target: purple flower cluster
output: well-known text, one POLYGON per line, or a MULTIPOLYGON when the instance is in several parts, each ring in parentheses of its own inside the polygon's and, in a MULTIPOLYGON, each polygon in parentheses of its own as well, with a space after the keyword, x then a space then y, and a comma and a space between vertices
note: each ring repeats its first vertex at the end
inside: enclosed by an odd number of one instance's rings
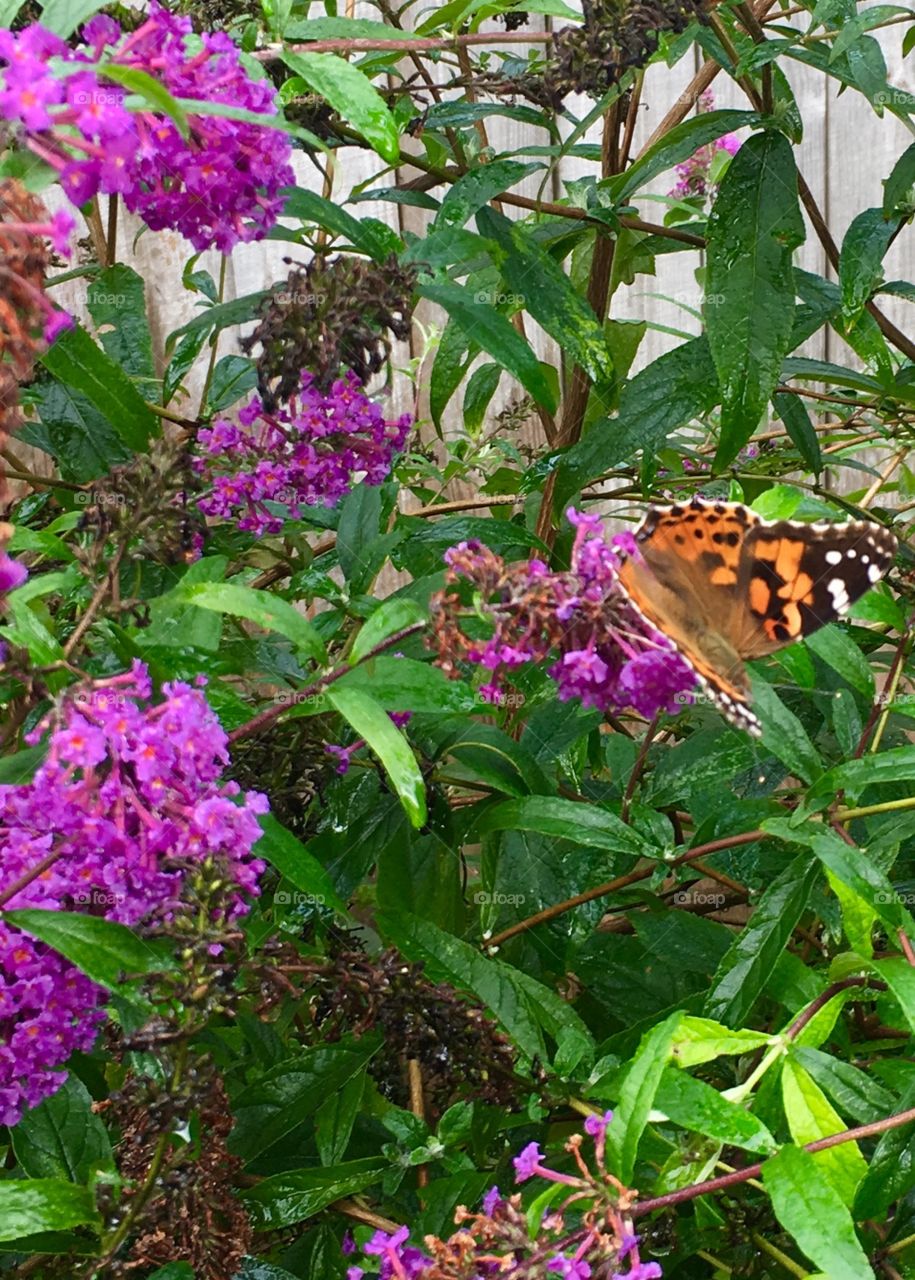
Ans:
POLYGON ((557 684, 560 701, 578 697, 583 705, 606 711, 631 707, 648 719, 662 710, 673 712, 695 688, 695 676, 670 643, 633 608, 620 584, 618 573, 623 557, 640 555, 631 533, 618 534, 608 543, 599 518, 569 510, 566 515, 576 529, 569 573, 554 573, 541 560, 533 559, 525 566, 506 568, 501 559, 477 542, 464 542, 445 553, 450 585, 466 579, 477 589, 475 612, 485 614, 492 623, 492 634, 486 643, 469 641, 456 623, 461 596, 446 589, 433 603, 442 666, 452 675, 457 657, 480 665, 491 674, 479 694, 497 704, 502 696, 500 687, 514 667, 529 662, 542 662, 558 650, 559 658, 548 670, 557 684))
POLYGON ((269 414, 256 396, 239 412, 239 426, 220 418, 198 433, 198 440, 208 456, 194 460, 196 470, 212 484, 212 492, 198 503, 205 515, 235 520, 239 529, 260 535, 280 532, 284 520, 267 509, 265 502, 287 505, 291 519, 300 517, 303 506, 334 506, 358 481, 377 486, 389 476, 394 456, 404 448, 413 422, 409 414, 387 421, 380 406, 367 397, 357 377, 353 373, 335 381, 327 394, 314 385, 314 376, 306 370, 302 375, 300 392, 287 406, 269 414))
MULTIPOLYGON (((29 784, 0 786, 0 893, 19 886, 3 903, 6 908, 73 909, 131 926, 169 918, 177 910, 188 868, 212 859, 234 889, 227 916, 245 914, 265 864, 251 853, 261 833, 257 817, 267 809, 266 797, 253 791, 241 796, 237 782, 219 782, 228 762, 225 735, 199 687, 176 681, 163 686, 164 700, 154 706, 147 669, 136 661, 131 671, 69 697, 27 737, 33 745, 50 728, 48 754, 29 784)), ((0 924, 0 1124, 16 1124, 22 1110, 54 1092, 66 1078, 58 1069, 75 1049, 90 1048, 102 1014, 103 992, 57 954, 10 925, 0 924)))
MULTIPOLYGON (((711 143, 699 148, 686 160, 674 166, 678 181, 668 194, 675 198, 704 197, 714 194, 716 184, 711 171, 721 151, 732 157, 742 144, 734 134, 726 134, 711 143)), ((711 90, 707 90, 699 97, 698 108, 701 114, 714 109, 714 97, 711 90)))
POLYGON ((205 34, 191 43, 192 21, 172 15, 153 1, 146 19, 136 31, 125 35, 114 18, 100 14, 84 25, 81 45, 76 49, 35 22, 18 33, 0 30, 0 115, 19 125, 30 150, 57 170, 63 189, 77 207, 99 193, 116 194, 154 230, 176 228, 199 250, 214 246, 227 253, 239 242, 262 238, 278 219, 282 208, 279 190, 293 183, 289 143, 282 130, 192 110, 186 137, 173 118, 151 109, 127 110, 125 90, 104 75, 105 66, 145 73, 164 87, 175 98, 223 105, 272 118, 277 114, 275 91, 270 82, 251 80, 232 41, 223 33, 205 34))
MULTIPOLYGON (((351 1264, 346 1280, 360 1280, 369 1275, 384 1280, 429 1280, 433 1276, 451 1276, 458 1280, 495 1280, 499 1277, 559 1276, 567 1280, 590 1280, 594 1276, 612 1276, 612 1280, 661 1280, 661 1265, 640 1260, 639 1241, 625 1207, 633 1196, 607 1171, 604 1160, 605 1139, 612 1112, 588 1116, 583 1129, 594 1142, 594 1171, 581 1156, 582 1136, 577 1134, 565 1144, 577 1164, 577 1175, 550 1169, 537 1143, 529 1143, 514 1160, 517 1183, 525 1182, 535 1177, 570 1188, 567 1200, 557 1206, 553 1199, 533 1232, 519 1193, 506 1198, 495 1185, 484 1195, 481 1212, 471 1213, 459 1206, 454 1219, 460 1229, 447 1240, 432 1235, 424 1238, 428 1254, 409 1244, 409 1230, 405 1225, 392 1232, 376 1231, 362 1247, 363 1261, 380 1260, 378 1271, 351 1264), (576 1228, 566 1218, 573 1207, 579 1218, 576 1228)), ((349 1233, 343 1243, 344 1254, 352 1254, 356 1247, 349 1233)))
POLYGON ((28 578, 28 572, 25 566, 10 557, 4 548, 0 547, 0 597, 20 586, 28 578))

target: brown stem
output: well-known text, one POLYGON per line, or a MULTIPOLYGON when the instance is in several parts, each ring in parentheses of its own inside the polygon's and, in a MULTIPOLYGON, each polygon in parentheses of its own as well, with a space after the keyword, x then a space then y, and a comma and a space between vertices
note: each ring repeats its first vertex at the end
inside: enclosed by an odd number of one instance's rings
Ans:
MULTIPOLYGON (((549 43, 552 39, 552 32, 532 30, 516 32, 486 33, 470 33, 444 37, 415 37, 395 39, 337 38, 283 46, 285 50, 296 53, 334 52, 341 53, 384 52, 403 51, 408 53, 415 52, 456 50, 462 47, 478 45, 549 43)), ((261 61, 274 61, 278 56, 281 47, 272 45, 253 52, 251 56, 261 61)))
MULTIPOLYGON (((367 653, 358 663, 351 665, 344 664, 323 675, 299 692, 298 697, 303 700, 322 691, 358 666, 424 629, 426 622, 418 622, 402 629, 387 638, 367 653)), ((288 703, 280 703, 265 709, 230 733, 227 740, 231 744, 251 736, 268 727, 288 709, 288 703)))
MULTIPOLYGON (((485 945, 486 950, 498 947, 513 937, 551 920, 578 906, 608 895, 650 878, 655 872, 657 864, 653 863, 647 867, 638 869, 597 886, 571 898, 546 908, 530 917, 515 924, 486 940, 485 945)), ((767 838, 766 833, 760 830, 722 838, 700 845, 671 861, 668 866, 674 868, 723 850, 749 844, 767 838)))
POLYGON ((888 986, 882 981, 864 976, 856 976, 832 983, 817 997, 813 1000, 791 1024, 785 1034, 787 1039, 794 1040, 816 1015, 835 995, 844 990, 858 986, 886 990, 888 986))
MULTIPOLYGON (((633 1217, 641 1217, 648 1213, 738 1185, 747 1181, 758 1178, 763 1168, 763 1162, 759 1162, 720 1177, 635 1204, 630 1211, 633 1217)), ((801 1149, 814 1153, 853 1141, 877 1135, 902 1126, 915 1120, 915 1108, 877 1122, 856 1127, 804 1145, 801 1149)))

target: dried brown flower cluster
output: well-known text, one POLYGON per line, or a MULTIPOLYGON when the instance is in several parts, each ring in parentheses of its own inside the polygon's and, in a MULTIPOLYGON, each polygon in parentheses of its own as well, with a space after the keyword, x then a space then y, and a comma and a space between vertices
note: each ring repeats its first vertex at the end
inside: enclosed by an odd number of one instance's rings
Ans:
POLYGON ((559 110, 568 93, 583 93, 598 99, 617 83, 627 69, 643 67, 657 50, 663 33, 680 34, 693 21, 704 22, 712 0, 583 0, 584 21, 580 25, 564 27, 555 34, 546 50, 546 64, 542 73, 505 77, 490 74, 475 81, 476 89, 490 93, 520 95, 546 109, 559 110))
POLYGON ((168 564, 194 561, 199 556, 206 524, 193 499, 200 484, 190 465, 190 456, 180 445, 164 440, 154 442, 148 454, 140 455, 94 482, 91 491, 82 491, 79 496, 86 504, 80 528, 95 535, 84 554, 94 568, 109 558, 112 541, 134 560, 153 560, 168 564))
POLYGON ((408 337, 413 306, 412 297, 417 272, 414 268, 401 266, 393 255, 382 265, 348 254, 331 259, 318 255, 305 267, 294 267, 286 281, 275 285, 262 307, 260 324, 241 345, 247 354, 258 344, 262 350, 256 361, 260 394, 269 412, 298 391, 303 369, 313 372, 319 389, 327 391, 344 370, 352 370, 363 384, 383 367, 391 352, 391 335, 402 340, 408 337))
POLYGON ((10 231, 5 224, 46 223, 49 216, 42 203, 15 180, 0 180, 0 446, 19 423, 19 386, 32 376, 37 358, 44 348, 43 337, 47 309, 40 302, 51 253, 44 237, 25 233, 18 228, 10 231))
POLYGON ((392 948, 373 959, 357 950, 343 950, 334 956, 306 961, 306 980, 312 1001, 312 1017, 322 1039, 331 1042, 346 1034, 358 1036, 373 1030, 382 1033, 383 1045, 368 1067, 382 1092, 399 1106, 409 1107, 411 1098, 407 1065, 411 1059, 419 1064, 427 1117, 433 1123, 455 1102, 467 1096, 507 1108, 518 1100, 514 1048, 479 1006, 447 984, 435 984, 423 975, 422 965, 408 963, 392 948))
POLYGON ((234 1193, 235 1179, 244 1161, 228 1152, 227 1139, 234 1123, 222 1082, 206 1061, 190 1066, 182 1098, 149 1077, 131 1077, 122 1092, 112 1096, 112 1110, 122 1135, 118 1150, 119 1170, 127 1188, 120 1212, 129 1214, 134 1199, 146 1183, 161 1135, 192 1110, 199 1116, 199 1150, 192 1145, 172 1147, 156 1180, 154 1193, 144 1204, 137 1217, 138 1228, 127 1257, 113 1261, 108 1274, 122 1277, 180 1261, 189 1263, 197 1280, 224 1280, 238 1273, 252 1242, 252 1228, 245 1209, 234 1193))

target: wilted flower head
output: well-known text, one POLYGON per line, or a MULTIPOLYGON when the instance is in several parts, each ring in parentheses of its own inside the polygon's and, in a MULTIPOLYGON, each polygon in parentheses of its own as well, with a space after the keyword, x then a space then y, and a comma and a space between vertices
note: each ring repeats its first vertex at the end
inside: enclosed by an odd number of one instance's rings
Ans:
MULTIPOLYGON (((48 752, 30 784, 0 786, 0 892, 19 886, 2 904, 9 909, 76 910, 140 928, 168 920, 180 908, 183 885, 191 870, 211 862, 230 887, 226 900, 226 921, 246 912, 264 865, 251 851, 261 832, 257 817, 268 807, 264 796, 219 780, 228 764, 226 737, 200 689, 176 680, 163 687, 163 701, 154 704, 146 667, 136 662, 131 671, 90 689, 69 694, 26 739, 35 745, 49 730, 48 752)), ((102 1016, 103 991, 57 954, 10 924, 1 924, 0 937, 0 1123, 16 1124, 23 1106, 32 1106, 59 1087, 66 1077, 59 1069, 75 1049, 89 1049, 102 1016)))
MULTIPOLYGON (((368 1280, 376 1275, 375 1260, 380 1258, 380 1280, 515 1280, 545 1280, 546 1276, 575 1280, 612 1276, 614 1280, 659 1280, 662 1273, 658 1263, 640 1261, 638 1237, 633 1233, 630 1209, 634 1196, 608 1172, 604 1161, 603 1140, 609 1112, 588 1118, 584 1132, 595 1139, 590 1162, 583 1157, 583 1135, 575 1134, 564 1146, 576 1166, 575 1174, 552 1169, 537 1143, 529 1143, 514 1159, 517 1181, 525 1182, 532 1178, 565 1185, 569 1191, 564 1201, 552 1196, 537 1221, 523 1205, 521 1192, 504 1198, 496 1186, 489 1189, 477 1213, 460 1205, 455 1214, 456 1232, 446 1239, 428 1234, 423 1241, 424 1251, 410 1244, 410 1233, 406 1225, 390 1233, 378 1230, 362 1247, 366 1267, 355 1265, 347 1272, 348 1280, 368 1280)), ((537 1185, 533 1195, 541 1196, 545 1188, 537 1185)))
POLYGON ((648 719, 661 710, 674 711, 695 687, 695 677, 667 638, 650 626, 630 603, 618 580, 621 557, 639 554, 631 534, 625 532, 606 542, 600 518, 570 510, 567 514, 576 531, 569 572, 551 572, 539 558, 511 567, 479 542, 467 541, 446 551, 446 588, 431 600, 439 662, 447 674, 455 675, 459 660, 481 665, 490 674, 479 693, 493 703, 501 699, 501 686, 514 666, 531 661, 542 662, 558 654, 548 673, 557 682, 559 699, 580 698, 584 706, 617 711, 631 706, 648 719), (473 640, 462 630, 461 582, 469 583, 477 600, 474 615, 483 614, 493 629, 487 640, 473 640))
POLYGON ((288 138, 277 128, 212 114, 169 115, 148 109, 133 112, 125 106, 126 91, 103 75, 103 63, 154 77, 174 98, 219 104, 264 116, 272 124, 276 114, 276 93, 267 80, 252 80, 227 34, 205 34, 191 42, 192 23, 152 3, 144 23, 127 35, 111 17, 99 14, 83 27, 83 42, 75 48, 35 22, 18 33, 0 30, 0 115, 19 126, 25 146, 58 171, 63 190, 77 207, 98 193, 122 194, 126 205, 154 230, 170 227, 179 230, 199 251, 213 246, 227 253, 239 242, 262 238, 278 218, 282 207, 279 190, 293 182, 288 138), (65 63, 69 74, 61 75, 52 62, 65 63))
POLYGON ((257 396, 239 413, 239 426, 221 418, 197 434, 206 456, 196 460, 195 467, 212 485, 212 492, 198 504, 206 515, 236 520, 239 529, 261 534, 279 532, 284 520, 266 507, 267 501, 287 506, 290 518, 298 518, 306 506, 333 506, 360 480, 369 485, 380 485, 389 475, 395 455, 403 449, 413 422, 409 414, 387 421, 380 406, 368 398, 354 374, 335 381, 329 393, 320 391, 308 370, 301 374, 299 395, 274 413, 268 413, 257 396))

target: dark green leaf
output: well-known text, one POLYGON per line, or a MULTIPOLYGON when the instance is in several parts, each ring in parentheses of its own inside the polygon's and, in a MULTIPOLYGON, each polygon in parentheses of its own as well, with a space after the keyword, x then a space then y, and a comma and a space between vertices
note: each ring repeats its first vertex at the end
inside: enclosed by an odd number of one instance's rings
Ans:
POLYGON ((92 1099, 85 1085, 71 1073, 58 1090, 35 1107, 25 1112, 20 1121, 11 1131, 15 1153, 25 1173, 31 1178, 60 1178, 75 1183, 87 1183, 96 1169, 112 1167, 112 1151, 107 1131, 99 1116, 92 1111, 92 1099))
POLYGON ((522 799, 504 801, 485 810, 477 827, 480 834, 497 830, 528 830, 567 840, 574 844, 640 856, 650 856, 653 851, 650 845, 614 814, 596 807, 550 796, 529 796, 522 799))
POLYGON ((479 210, 477 220, 480 231, 498 244, 501 254, 494 255, 507 285, 525 309, 595 381, 612 376, 613 367, 601 325, 589 303, 575 289, 566 273, 546 251, 540 248, 524 228, 491 209, 479 210))
POLYGON ((248 1162, 266 1151, 316 1111, 330 1094, 341 1088, 351 1078, 361 1072, 378 1047, 377 1042, 364 1036, 357 1044, 340 1043, 304 1050, 266 1072, 234 1098, 232 1108, 236 1123, 230 1141, 231 1149, 248 1162))
POLYGON ((443 307, 448 314, 464 331, 466 338, 475 342, 498 362, 503 369, 512 374, 533 397, 538 404, 552 412, 557 408, 556 396, 550 381, 530 345, 518 332, 507 318, 487 303, 477 301, 469 290, 452 283, 421 284, 417 291, 426 299, 443 307))
POLYGON ((882 209, 867 209, 853 220, 843 240, 839 265, 839 277, 842 293, 843 315, 847 323, 852 323, 860 316, 867 301, 883 281, 882 260, 889 246, 896 224, 886 220, 882 209))
POLYGON ((213 413, 221 412, 255 390, 257 383, 257 373, 252 361, 244 357, 236 355, 228 355, 219 359, 214 368, 207 398, 208 410, 213 413))
POLYGON ((182 582, 169 597, 178 603, 184 603, 221 614, 228 614, 247 619, 268 630, 275 631, 292 641, 304 657, 319 663, 326 662, 326 651, 319 635, 312 624, 289 603, 269 593, 232 583, 212 582, 182 582))
POLYGON ((725 134, 746 127, 755 127, 759 121, 757 114, 749 111, 727 109, 700 113, 669 129, 660 140, 650 148, 618 178, 609 180, 608 184, 617 203, 624 203, 631 194, 660 174, 692 156, 697 149, 714 142, 725 134))
POLYGON ((135 270, 125 264, 115 264, 99 273, 88 285, 87 306, 95 326, 104 332, 99 333, 99 338, 106 353, 130 375, 140 378, 153 378, 155 374, 152 346, 146 308, 145 283, 135 270))
POLYGON ((789 864, 767 889, 757 904, 749 923, 735 940, 718 969, 703 1011, 709 1017, 735 1027, 743 1024, 764 987, 805 908, 820 868, 809 856, 801 856, 789 864))
POLYGON ((84 396, 102 414, 121 441, 133 451, 142 451, 153 437, 159 434, 158 422, 120 365, 103 352, 82 327, 77 325, 62 334, 42 357, 42 363, 61 383, 84 396))
POLYGON ((343 912, 346 908, 336 892, 325 868, 294 835, 270 813, 259 818, 263 834, 256 846, 257 857, 265 859, 272 865, 298 890, 312 897, 321 905, 343 912))
MULTIPOLYGON (((5 920, 37 938, 63 955, 95 982, 113 992, 123 994, 125 976, 130 977, 172 970, 178 967, 170 948, 160 940, 141 939, 126 926, 103 918, 79 913, 30 908, 3 912, 5 920)), ((104 897, 113 896, 103 889, 94 891, 104 897)))
POLYGON ((884 184, 883 212, 886 219, 891 218, 897 210, 904 212, 910 208, 915 180, 915 142, 897 160, 889 177, 884 184))
POLYGON ((496 197, 509 189, 530 173, 543 167, 536 162, 528 163, 510 159, 501 159, 485 164, 481 164, 461 176, 448 189, 430 234, 436 235, 445 227, 462 227, 470 217, 496 197))
POLYGON ((362 1191, 380 1181, 388 1165, 383 1159, 367 1158, 320 1169, 304 1169, 267 1178, 243 1194, 243 1200, 257 1230, 278 1230, 310 1217, 334 1202, 362 1191))
POLYGON ((793 250, 804 241, 804 226, 798 199, 796 169, 791 145, 782 133, 767 132, 748 139, 733 158, 722 181, 708 222, 705 315, 707 333, 722 392, 721 431, 715 465, 719 468, 732 461, 755 429, 779 379, 783 359, 789 350, 794 319, 795 291, 792 266, 793 250))
POLYGON ((818 437, 803 400, 798 396, 788 393, 776 393, 773 397, 773 407, 784 425, 788 436, 797 449, 805 465, 818 475, 822 469, 822 458, 818 437))

